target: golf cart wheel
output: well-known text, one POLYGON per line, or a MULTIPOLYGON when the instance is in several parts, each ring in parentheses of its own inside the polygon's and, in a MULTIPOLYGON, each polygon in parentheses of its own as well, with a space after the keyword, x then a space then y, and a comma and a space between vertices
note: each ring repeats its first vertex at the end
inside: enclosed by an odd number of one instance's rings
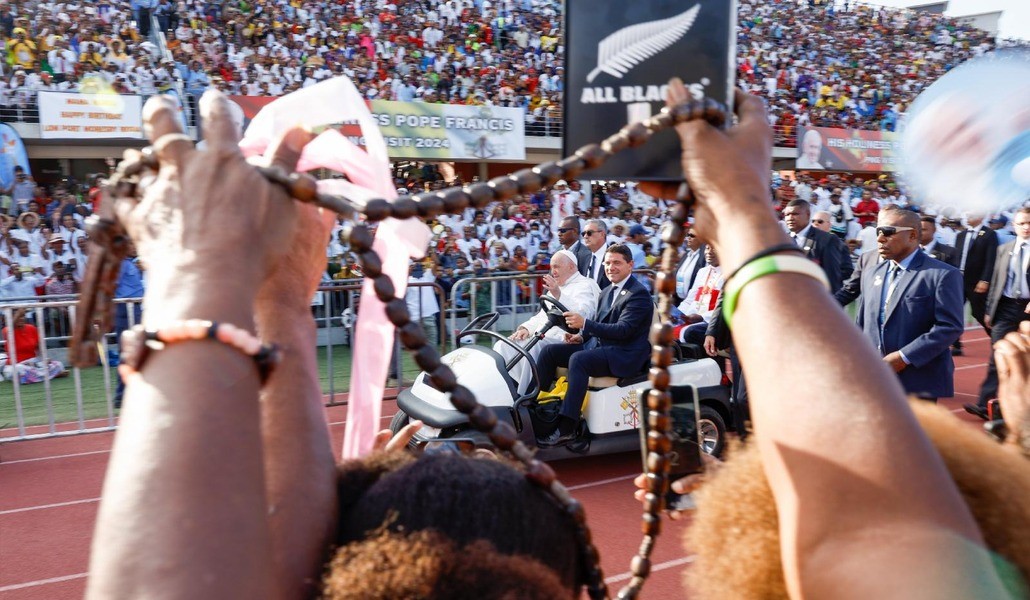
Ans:
POLYGON ((726 426, 723 417, 714 408, 707 406, 701 406, 698 420, 699 434, 699 440, 703 450, 708 454, 719 458, 725 445, 726 433, 726 426))
POLYGON ((409 423, 410 419, 409 416, 404 412, 399 409, 392 419, 389 428, 392 434, 396 435, 399 431, 409 423))

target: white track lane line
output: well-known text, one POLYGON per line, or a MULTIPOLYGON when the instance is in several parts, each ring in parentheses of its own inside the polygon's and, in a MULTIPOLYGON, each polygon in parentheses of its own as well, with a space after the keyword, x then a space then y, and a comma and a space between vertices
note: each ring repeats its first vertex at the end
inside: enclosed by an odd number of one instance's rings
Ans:
POLYGON ((571 491, 604 485, 611 483, 621 482, 634 479, 639 473, 617 477, 591 482, 570 486, 567 489, 571 491))
MULTIPOLYGON (((676 567, 691 563, 695 560, 695 556, 692 555, 687 557, 663 562, 653 566, 650 571, 651 573, 676 567)), ((606 585, 628 580, 632 577, 632 572, 626 572, 618 575, 610 576, 605 579, 606 585)))
POLYGON ((69 575, 33 581, 0 587, 0 593, 18 590, 27 588, 68 581, 87 577, 88 573, 78 573, 80 574, 69 575))
POLYGON ((94 498, 70 501, 66 502, 35 506, 0 511, 0 516, 25 512, 70 506, 97 502, 101 499, 100 498, 94 498))
POLYGON ((96 451, 92 451, 77 453, 58 455, 15 460, 0 462, 0 467, 7 465, 32 462, 70 458, 100 454, 105 454, 110 452, 110 450, 100 450, 96 451))

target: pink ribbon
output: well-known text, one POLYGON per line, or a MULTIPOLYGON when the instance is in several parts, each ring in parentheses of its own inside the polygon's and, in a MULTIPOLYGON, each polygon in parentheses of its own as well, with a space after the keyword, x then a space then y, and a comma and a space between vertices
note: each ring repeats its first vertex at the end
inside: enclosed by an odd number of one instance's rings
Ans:
MULTIPOLYGON (((300 172, 323 168, 346 174, 348 180, 326 180, 318 182, 320 191, 342 195, 360 203, 376 197, 392 200, 397 196, 393 185, 385 142, 363 98, 348 77, 337 77, 297 91, 270 103, 257 114, 247 129, 239 145, 245 156, 264 155, 274 140, 286 130, 299 125, 314 128, 354 121, 359 122, 367 147, 364 151, 334 128, 326 129, 305 147, 298 165, 300 172)), ((371 451, 375 435, 379 430, 383 395, 394 339, 394 327, 386 317, 385 306, 375 295, 371 278, 363 281, 352 364, 352 378, 342 458, 358 457, 371 451)), ((391 280, 399 297, 406 293, 409 259, 423 257, 432 234, 425 224, 414 218, 401 221, 390 218, 379 224, 373 246, 381 258, 384 272, 391 280)))

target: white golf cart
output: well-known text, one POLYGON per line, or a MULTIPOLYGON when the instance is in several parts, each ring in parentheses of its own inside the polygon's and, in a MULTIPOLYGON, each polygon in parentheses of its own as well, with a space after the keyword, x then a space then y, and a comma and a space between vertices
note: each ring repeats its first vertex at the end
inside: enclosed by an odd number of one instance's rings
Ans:
MULTIPOLYGON (((535 362, 528 352, 552 326, 571 333, 562 315, 567 309, 549 296, 542 296, 539 301, 549 320, 524 346, 491 329, 498 319, 498 313, 483 314, 472 321, 459 333, 459 340, 477 340, 480 336, 506 345, 518 354, 508 362, 489 345, 463 344, 441 358, 456 374, 458 382, 473 392, 480 403, 491 408, 499 418, 512 423, 524 444, 537 448, 537 438, 548 435, 557 423, 560 402, 538 398, 540 380, 535 362), (523 394, 517 393, 517 383, 510 374, 511 368, 521 360, 528 361, 532 375, 529 389, 523 394)), ((613 377, 591 378, 581 428, 576 440, 564 447, 540 448, 538 456, 546 460, 640 450, 638 406, 648 383, 646 371, 636 377, 619 379, 613 377)), ((723 374, 718 364, 695 347, 680 346, 678 359, 669 367, 674 405, 689 405, 691 401, 687 386, 697 387, 700 401, 699 434, 704 451, 719 456, 725 444, 728 423, 732 422, 728 386, 723 384, 723 374)), ((398 412, 391 423, 391 430, 397 432, 414 417, 425 424, 410 443, 417 450, 449 441, 472 443, 478 448, 492 448, 487 436, 471 427, 466 416, 451 405, 448 395, 435 388, 424 371, 417 376, 412 387, 401 391, 398 397, 398 412)))

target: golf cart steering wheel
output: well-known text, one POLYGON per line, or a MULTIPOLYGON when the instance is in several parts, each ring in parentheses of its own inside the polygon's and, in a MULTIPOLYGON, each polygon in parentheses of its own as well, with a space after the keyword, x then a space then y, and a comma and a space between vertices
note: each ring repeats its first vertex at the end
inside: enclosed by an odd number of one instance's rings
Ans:
POLYGON ((513 358, 505 364, 505 368, 510 372, 511 368, 520 360, 525 360, 529 366, 530 370, 530 385, 526 393, 522 396, 534 398, 539 395, 540 389, 540 379, 535 361, 526 349, 511 339, 492 330, 480 329, 462 331, 463 335, 484 335, 502 343, 513 349, 520 355, 513 358))
POLYGON ((569 312, 568 308, 550 296, 542 295, 539 300, 542 309, 547 315, 548 321, 554 326, 570 334, 574 335, 578 334, 580 330, 568 326, 563 313, 569 312))

